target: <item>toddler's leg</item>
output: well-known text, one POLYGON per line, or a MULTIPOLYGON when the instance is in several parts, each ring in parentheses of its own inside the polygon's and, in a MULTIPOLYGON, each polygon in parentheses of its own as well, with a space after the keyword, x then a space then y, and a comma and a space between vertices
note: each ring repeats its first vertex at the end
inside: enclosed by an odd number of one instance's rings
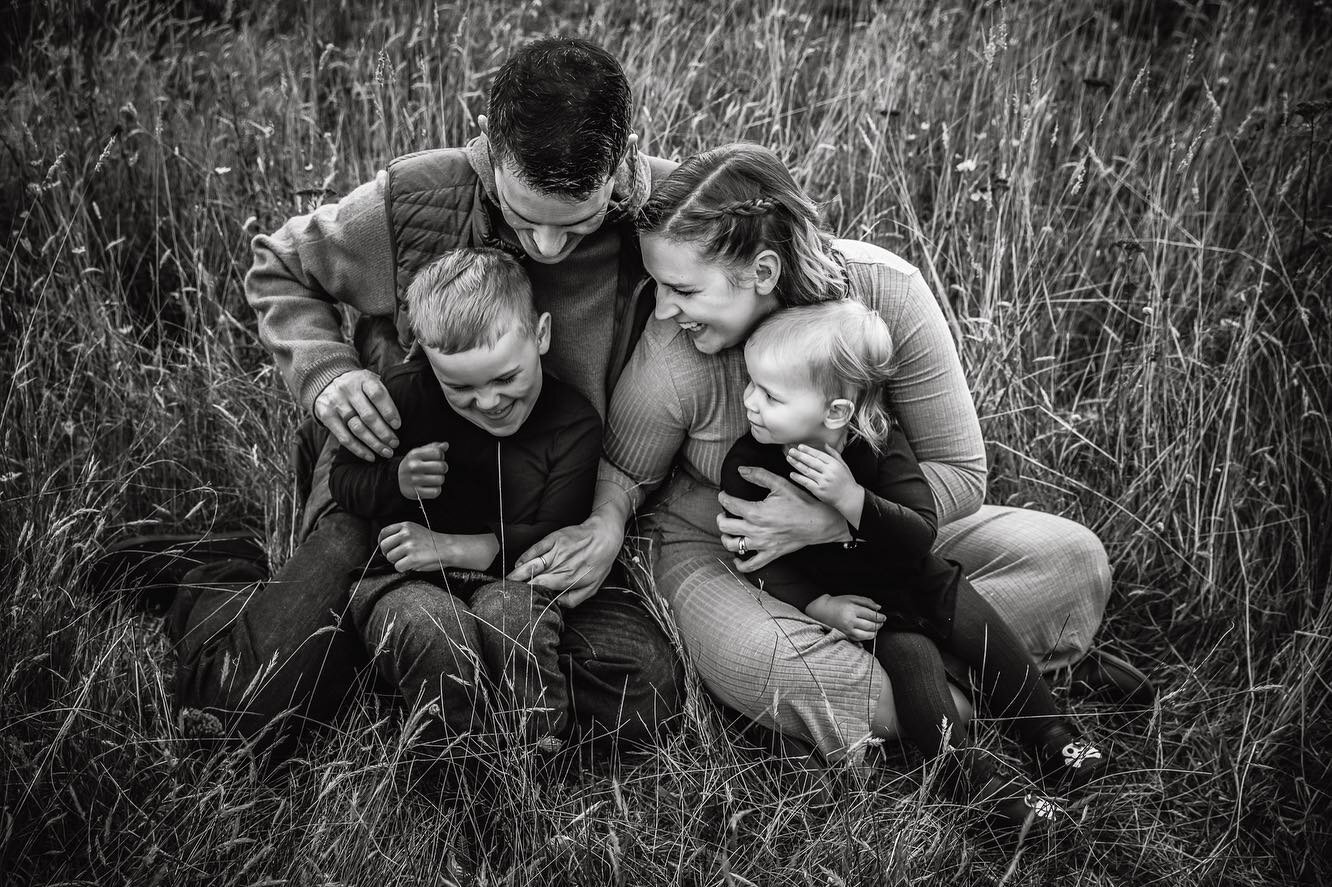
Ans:
POLYGON ((1059 711, 1036 662, 1011 628, 964 578, 959 584, 953 633, 945 648, 971 666, 978 675, 988 709, 995 717, 1010 718, 1019 738, 1032 751, 1042 776, 1056 778, 1067 787, 1080 787, 1102 772, 1105 763, 1100 751, 1079 740, 1072 725, 1059 711))
POLYGON ((960 717, 948 685, 945 668, 937 645, 930 639, 918 633, 881 631, 873 642, 873 651, 889 678, 894 694, 894 702, 899 722, 907 736, 927 758, 932 758, 947 750, 948 745, 959 746, 965 744, 965 737, 960 734, 960 717), (945 728, 949 736, 945 743, 945 728))
POLYGON ((569 702, 567 681, 559 667, 558 646, 563 624, 562 610, 548 590, 528 584, 501 580, 483 586, 473 595, 472 604, 480 628, 482 657, 492 681, 501 689, 497 707, 502 716, 509 709, 518 735, 536 740, 541 751, 552 751, 558 748, 569 723, 569 702))

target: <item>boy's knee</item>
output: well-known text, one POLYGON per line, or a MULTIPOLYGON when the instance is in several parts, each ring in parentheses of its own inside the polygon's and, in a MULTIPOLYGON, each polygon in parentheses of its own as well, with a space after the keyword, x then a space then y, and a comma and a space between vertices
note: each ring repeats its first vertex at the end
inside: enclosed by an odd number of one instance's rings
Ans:
POLYGON ((498 580, 481 587, 472 596, 470 607, 482 626, 501 630, 508 625, 526 625, 536 619, 538 611, 557 613, 558 604, 553 601, 551 593, 535 585, 505 580, 498 580))
POLYGON ((390 591, 378 600, 371 611, 366 641, 373 656, 391 649, 396 653, 412 656, 441 644, 472 646, 477 634, 473 616, 448 592, 423 583, 414 583, 390 591))

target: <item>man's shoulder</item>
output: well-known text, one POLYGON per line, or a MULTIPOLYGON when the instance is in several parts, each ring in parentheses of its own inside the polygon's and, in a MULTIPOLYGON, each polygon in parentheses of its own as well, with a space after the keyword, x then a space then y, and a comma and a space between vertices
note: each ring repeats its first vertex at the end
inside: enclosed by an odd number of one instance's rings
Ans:
POLYGON ((410 199, 410 195, 459 189, 474 190, 478 177, 469 159, 467 149, 463 148, 446 147, 419 151, 397 157, 388 164, 387 168, 389 192, 393 199, 410 199))

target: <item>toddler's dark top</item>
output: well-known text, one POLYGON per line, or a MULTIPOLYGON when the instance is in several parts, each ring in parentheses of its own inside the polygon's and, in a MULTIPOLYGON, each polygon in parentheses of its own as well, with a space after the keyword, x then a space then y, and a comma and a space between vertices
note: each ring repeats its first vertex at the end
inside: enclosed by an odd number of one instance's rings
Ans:
MULTIPOLYGON (((496 576, 509 573, 519 555, 550 532, 585 521, 592 506, 602 435, 601 419, 589 401, 571 387, 546 373, 543 388, 525 423, 511 436, 495 438, 451 409, 423 354, 391 369, 382 379, 400 414, 399 445, 393 457, 368 463, 342 447, 333 459, 329 483, 334 500, 345 510, 370 519, 379 528, 400 521, 412 521, 444 534, 495 534, 501 550, 486 572, 496 576), (408 451, 429 443, 446 441, 450 445, 444 457, 448 467, 440 497, 419 501, 402 496, 398 482, 398 467, 408 451)), ((377 549, 368 573, 393 572, 387 558, 377 549)))
MULTIPOLYGON (((748 575, 768 593, 802 610, 819 595, 865 595, 880 604, 887 621, 882 630, 919 632, 942 641, 950 636, 961 567, 932 553, 937 528, 933 494, 902 431, 895 426, 882 453, 877 453, 862 439, 852 436, 841 454, 856 481, 866 490, 860 526, 852 529, 853 541, 811 545, 787 555, 748 575)), ((724 492, 749 501, 763 500, 769 491, 740 477, 739 466, 762 467, 785 479, 794 471, 779 445, 764 445, 747 433, 732 446, 724 461, 720 480, 724 492)))

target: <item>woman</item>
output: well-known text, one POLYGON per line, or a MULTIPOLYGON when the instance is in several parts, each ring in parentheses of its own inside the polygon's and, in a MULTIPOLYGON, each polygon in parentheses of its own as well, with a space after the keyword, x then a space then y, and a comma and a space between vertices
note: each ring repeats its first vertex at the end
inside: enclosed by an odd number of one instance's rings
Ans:
POLYGON ((792 607, 761 592, 744 575, 799 547, 851 538, 844 518, 771 473, 751 470, 746 478, 773 491, 763 503, 750 503, 718 493, 720 470, 729 447, 748 428, 742 398, 747 380, 740 345, 764 317, 780 308, 849 296, 877 310, 889 325, 900 359, 887 396, 931 486, 940 522, 937 553, 964 565, 978 591, 1014 626, 1031 651, 1050 665, 1071 661, 1085 652, 1100 620, 1110 585, 1106 553, 1091 531, 1063 518, 1012 508, 982 506, 986 466, 980 428, 957 354, 940 310, 917 270, 884 249, 856 241, 834 241, 819 230, 817 209, 773 153, 757 146, 739 143, 694 156, 668 177, 651 196, 639 225, 644 264, 656 283, 656 311, 615 391, 608 419, 604 456, 592 518, 530 551, 514 577, 566 575, 579 588, 565 604, 574 605, 604 576, 623 540, 625 523, 657 487, 667 482, 644 516, 655 545, 654 573, 658 589, 670 604, 687 650, 710 691, 731 707, 768 726, 812 742, 829 760, 860 756, 866 738, 895 729, 891 689, 871 654, 792 607))

